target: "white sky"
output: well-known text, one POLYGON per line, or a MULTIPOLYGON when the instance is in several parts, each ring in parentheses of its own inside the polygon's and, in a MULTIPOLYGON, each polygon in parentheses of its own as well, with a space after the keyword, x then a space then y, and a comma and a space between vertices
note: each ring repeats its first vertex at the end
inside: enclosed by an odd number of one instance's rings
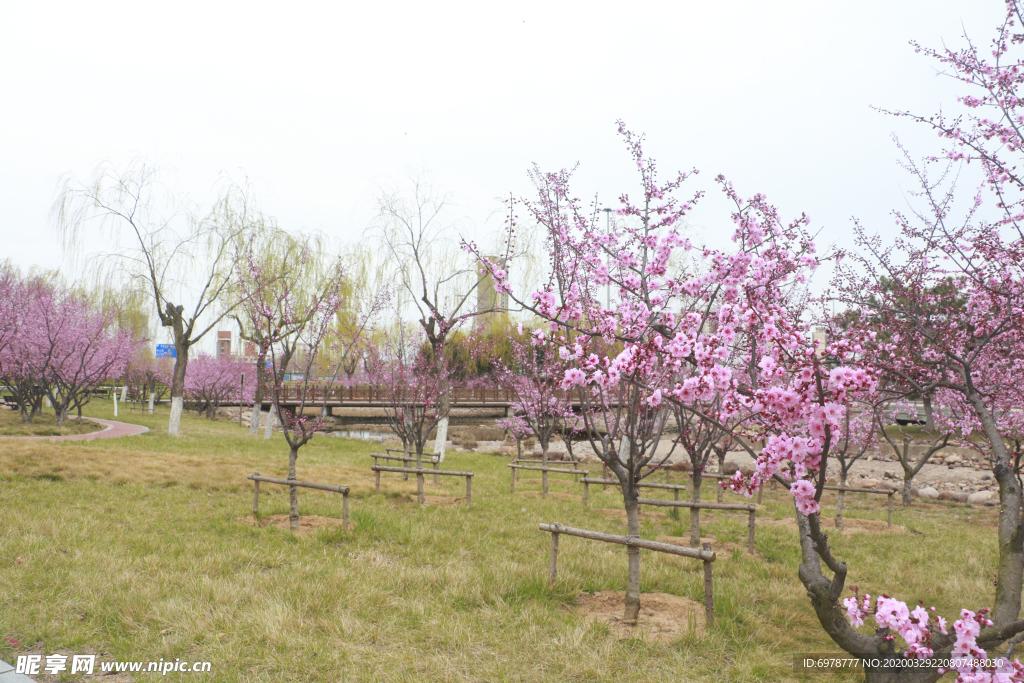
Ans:
MULTIPOLYGON (((61 267, 62 259, 49 211, 60 175, 71 172, 86 180, 102 160, 122 165, 137 155, 168 168, 168 181, 200 203, 208 202, 221 174, 256 181, 264 209, 288 229, 319 229, 341 240, 359 240, 373 213, 376 186, 421 170, 454 195, 464 226, 477 236, 502 224, 501 195, 530 193, 525 171, 533 161, 550 171, 580 162, 575 191, 585 199, 597 191, 611 206, 621 190, 635 191, 633 169, 614 128, 617 117, 647 136, 646 147, 666 176, 674 169, 700 167, 699 184, 713 191, 713 176, 724 172, 744 195, 765 192, 786 217, 807 211, 826 243, 848 244, 852 215, 875 231, 892 232, 891 209, 904 207, 911 182, 895 164, 894 131, 923 154, 938 149, 933 135, 870 109, 871 105, 930 113, 953 100, 953 83, 935 76, 936 65, 907 45, 912 38, 926 45, 960 44, 963 30, 985 45, 1003 13, 1000 0, 753 1, 424 3, 94 2, 10 2, 0 6, 0 256, 23 266, 61 267)), ((725 205, 710 201, 692 217, 696 231, 710 241, 732 230, 725 205)))

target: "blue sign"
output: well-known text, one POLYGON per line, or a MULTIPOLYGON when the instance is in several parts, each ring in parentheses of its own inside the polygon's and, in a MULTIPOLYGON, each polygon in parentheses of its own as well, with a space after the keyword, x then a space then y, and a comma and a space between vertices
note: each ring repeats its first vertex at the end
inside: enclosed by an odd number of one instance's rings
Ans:
POLYGON ((173 344, 158 344, 156 347, 156 357, 158 358, 167 357, 176 358, 177 352, 173 344))

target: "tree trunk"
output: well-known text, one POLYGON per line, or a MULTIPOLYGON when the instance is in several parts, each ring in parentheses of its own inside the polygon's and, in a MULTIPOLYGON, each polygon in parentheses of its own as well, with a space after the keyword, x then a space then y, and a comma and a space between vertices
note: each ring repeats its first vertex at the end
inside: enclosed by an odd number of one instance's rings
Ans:
POLYGON ((176 396, 171 398, 171 409, 169 423, 168 434, 175 436, 180 435, 180 425, 183 408, 183 396, 176 396))
POLYGON ((923 405, 926 418, 926 429, 930 432, 934 431, 935 427, 932 402, 931 397, 925 396, 923 399, 923 405))
POLYGON ((250 436, 258 434, 262 413, 260 401, 256 401, 253 406, 252 412, 250 417, 249 434, 250 436))
MULTIPOLYGON (((691 547, 700 548, 700 508, 690 508, 691 527, 691 531, 690 535, 691 547)), ((700 497, 702 478, 697 468, 694 468, 694 472, 692 478, 692 498, 693 502, 700 502, 700 497)))
POLYGON ((270 439, 272 435, 274 422, 277 416, 277 404, 272 403, 269 410, 265 430, 264 439, 270 439))
POLYGON ((902 491, 902 505, 908 508, 911 504, 911 486, 914 475, 913 470, 905 469, 904 481, 902 491))
MULTIPOLYGON (((845 491, 840 490, 838 494, 835 522, 837 531, 843 531, 843 508, 845 495, 845 491)), ((848 471, 842 468, 840 478, 840 486, 844 487, 847 485, 848 471)))
POLYGON ((175 346, 177 354, 172 374, 172 381, 170 393, 171 399, 171 410, 168 431, 169 436, 179 436, 182 411, 183 407, 184 381, 188 359, 188 346, 182 344, 180 340, 176 340, 175 346))
POLYGON ((441 418, 438 424, 434 450, 438 457, 440 462, 444 462, 449 420, 446 413, 448 409, 449 400, 445 397, 439 403, 439 412, 444 411, 445 416, 441 418))
POLYGON ((967 396, 981 424, 992 449, 994 463, 993 473, 999 486, 1000 506, 998 528, 998 539, 999 557, 997 567, 997 576, 992 617, 996 625, 1008 624, 1017 619, 1021 609, 1021 594, 1024 581, 1024 531, 1021 520, 1021 511, 1024 506, 1024 498, 1002 435, 986 404, 979 394, 972 392, 967 396))
POLYGON ((450 392, 451 388, 446 375, 446 360, 444 356, 444 342, 434 345, 434 349, 436 369, 440 377, 438 411, 440 418, 437 428, 437 437, 435 441, 435 452, 440 463, 444 462, 451 404, 450 392))
MULTIPOLYGON (((291 530, 294 531, 298 529, 299 518, 298 505, 298 486, 290 486, 290 513, 289 517, 291 530)), ((298 452, 296 448, 291 448, 289 458, 289 470, 288 479, 293 480, 297 479, 296 465, 298 452)))
MULTIPOLYGON (((542 467, 548 467, 548 445, 546 441, 541 443, 542 451, 542 467)), ((542 471, 542 495, 547 497, 548 491, 548 471, 542 471)))
MULTIPOLYGON (((724 474, 724 467, 726 456, 726 452, 724 451, 717 453, 718 465, 718 474, 724 474)), ((717 488, 717 503, 723 503, 723 490, 720 484, 717 488)))
MULTIPOLYGON (((424 487, 424 477, 421 473, 417 473, 417 500, 422 506, 425 502, 424 487)), ((422 469, 422 456, 423 452, 422 445, 422 441, 417 441, 416 458, 416 469, 418 470, 422 469)), ((402 466, 406 466, 404 462, 402 466)))
MULTIPOLYGON (((800 580, 806 589, 820 624, 833 641, 846 653, 884 657, 900 656, 893 652, 893 645, 882 640, 882 634, 868 636, 858 632, 850 624, 838 602, 846 580, 844 564, 842 576, 829 579, 822 573, 822 563, 811 537, 809 518, 794 510, 801 544, 802 561, 798 571, 800 580), (838 579, 839 585, 833 584, 838 579)), ((940 678, 934 669, 887 669, 865 671, 864 682, 869 683, 933 683, 940 678)))
MULTIPOLYGON (((624 623, 635 624, 638 618, 640 607, 640 576, 639 547, 627 546, 628 562, 628 572, 625 598, 624 623)), ((625 508, 627 515, 627 535, 639 537, 638 493, 634 485, 630 483, 623 487, 625 508)))
POLYGON ((249 435, 255 435, 258 433, 260 420, 262 411, 262 407, 263 389, 259 371, 257 371, 257 384, 254 396, 254 399, 249 428, 249 435))

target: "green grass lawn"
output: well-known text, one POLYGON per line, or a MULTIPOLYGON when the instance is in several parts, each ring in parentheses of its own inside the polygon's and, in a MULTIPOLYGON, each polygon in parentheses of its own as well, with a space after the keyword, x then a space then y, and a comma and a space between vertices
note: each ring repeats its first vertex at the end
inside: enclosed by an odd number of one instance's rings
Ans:
MULTIPOLYGON (((592 486, 590 508, 580 507, 581 486, 553 476, 551 497, 538 498, 539 483, 521 480, 510 496, 507 458, 451 452, 444 468, 474 471, 473 504, 415 505, 415 481, 385 474, 383 492, 375 493, 369 468, 372 445, 338 438, 318 438, 300 452, 299 478, 351 486, 352 531, 329 527, 304 537, 244 523, 252 508, 251 472, 285 476, 288 450, 280 433, 267 442, 233 423, 183 417, 183 438, 168 438, 166 407, 153 416, 122 410, 120 419, 150 426, 149 434, 95 442, 0 442, 0 635, 24 644, 17 650, 0 639, 0 658, 10 662, 21 652, 102 653, 102 659, 211 661, 209 674, 167 674, 166 680, 243 681, 792 681, 792 657, 797 653, 838 652, 819 628, 796 573, 799 556, 788 493, 767 491, 757 530, 757 557, 745 555, 746 516, 715 513, 702 531, 740 548, 715 563, 716 624, 711 633, 696 632, 667 643, 615 638, 605 625, 588 625, 570 609, 580 592, 625 589, 626 548, 566 537, 561 540, 558 585, 547 588, 549 537, 536 529, 540 521, 623 534, 624 524, 602 509, 622 509, 619 494, 592 486)), ((895 511, 896 532, 833 534, 835 553, 850 564, 849 583, 873 595, 884 592, 912 603, 923 600, 951 618, 961 607, 979 608, 991 601, 995 545, 994 512, 955 504, 918 504, 895 511)), ((642 589, 703 600, 703 578, 698 561, 646 552, 642 553, 642 589)), ((339 495, 300 490, 301 513, 340 518, 339 495)), ((848 496, 846 519, 885 520, 884 496, 848 496)), ((688 536, 688 522, 645 511, 642 536, 688 536)), ((261 514, 287 513, 287 488, 266 485, 261 514)), ((444 478, 437 487, 428 480, 427 495, 464 496, 464 479, 444 478)), ((112 417, 110 402, 91 404, 90 415, 112 417)), ((815 675, 811 681, 856 680, 856 675, 815 675)))

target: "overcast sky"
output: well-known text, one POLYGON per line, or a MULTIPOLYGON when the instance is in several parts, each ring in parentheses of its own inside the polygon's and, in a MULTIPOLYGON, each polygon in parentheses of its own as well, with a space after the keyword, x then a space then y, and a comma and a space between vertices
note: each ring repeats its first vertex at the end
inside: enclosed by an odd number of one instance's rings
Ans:
MULTIPOLYGON (((49 212, 59 177, 68 172, 85 179, 101 161, 122 165, 139 156, 164 166, 168 183, 205 203, 224 173, 256 182, 264 209, 288 229, 319 229, 339 239, 358 240, 372 217, 375 187, 411 173, 425 173, 453 195, 466 230, 477 234, 501 224, 501 195, 529 193, 525 172, 533 161, 550 170, 580 162, 575 192, 613 202, 621 191, 635 191, 634 169, 615 131, 616 118, 648 136, 646 146, 664 171, 698 166, 700 184, 710 189, 715 174, 726 173, 743 195, 765 192, 787 216, 807 211, 826 243, 846 243, 854 214, 878 232, 892 231, 891 209, 903 207, 912 184, 895 164, 894 131, 922 153, 936 150, 934 136, 873 110, 873 106, 930 113, 953 98, 953 83, 936 76, 936 64, 913 51, 907 41, 959 44, 964 30, 986 43, 1003 10, 999 0, 746 1, 429 3, 425 2, 291 3, 236 2, 94 2, 10 2, 0 5, 4 30, 0 46, 0 254, 21 266, 60 267, 63 262, 49 212)), ((694 230, 711 242, 731 229, 725 207, 712 201, 692 217, 694 230)))

